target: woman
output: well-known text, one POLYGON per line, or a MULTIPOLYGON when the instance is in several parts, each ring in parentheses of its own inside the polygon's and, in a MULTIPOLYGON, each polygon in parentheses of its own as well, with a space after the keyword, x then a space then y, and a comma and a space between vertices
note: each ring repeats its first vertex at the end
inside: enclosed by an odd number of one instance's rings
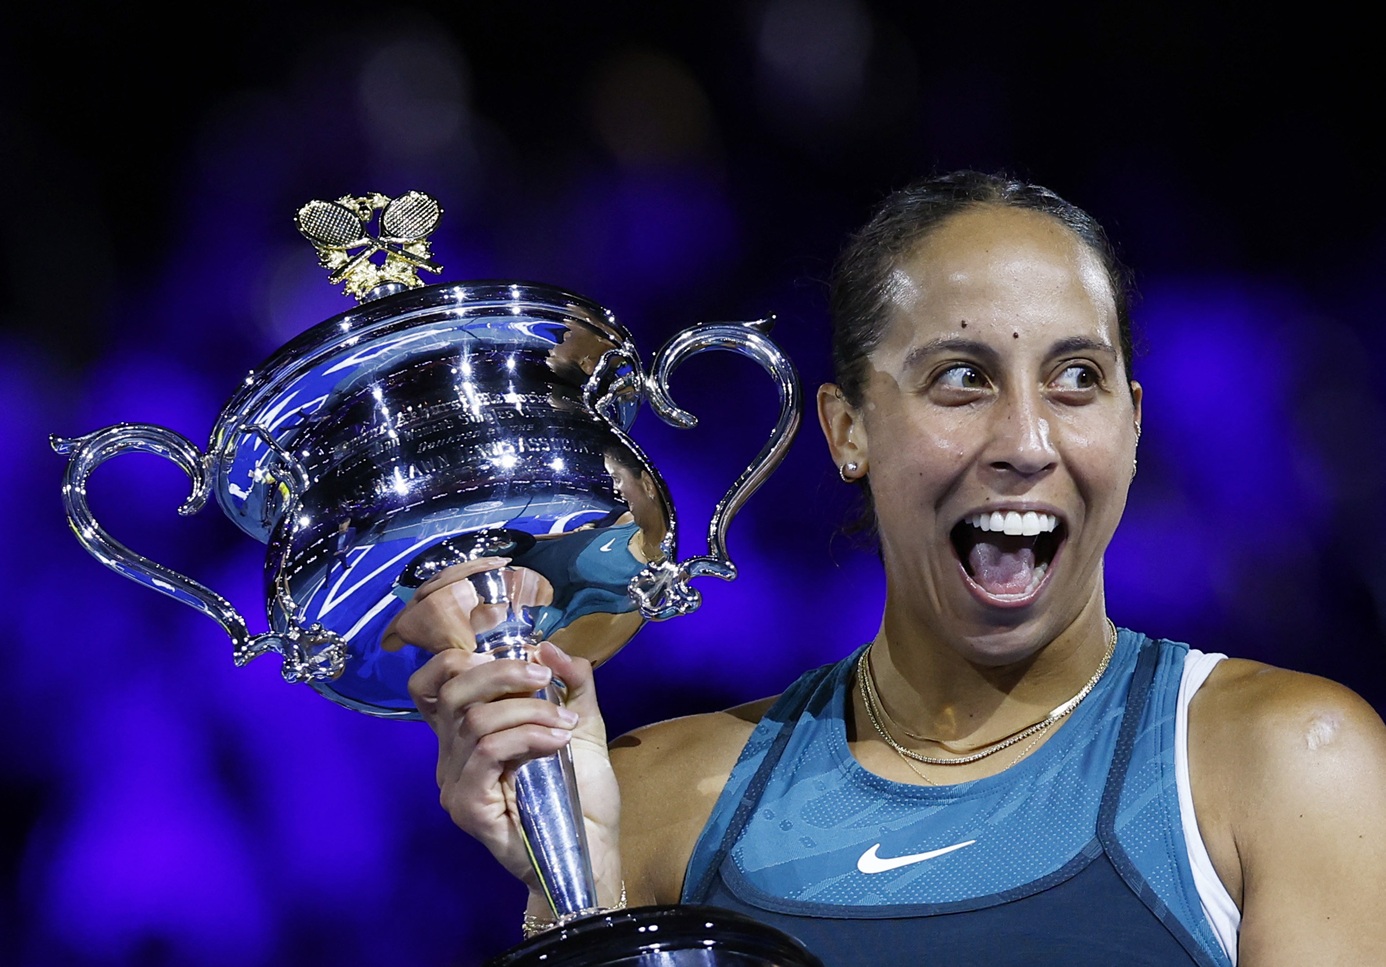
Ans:
POLYGON ((533 881, 502 778, 508 765, 572 743, 602 901, 641 903, 706 902, 744 910, 799 937, 828 964, 1372 964, 1386 954, 1386 728, 1363 700, 1334 683, 1115 630, 1105 612, 1102 557, 1124 508, 1140 434, 1143 390, 1132 378, 1126 276, 1094 220, 1043 188, 963 172, 923 182, 893 195, 848 246, 833 280, 836 382, 818 391, 819 419, 840 476, 869 490, 888 588, 880 630, 866 649, 804 677, 779 699, 649 726, 607 746, 589 669, 546 644, 537 664, 480 661, 470 653, 465 594, 451 591, 461 571, 444 574, 396 623, 402 638, 440 652, 411 681, 414 697, 440 738, 438 779, 445 808, 519 877, 533 881), (557 674, 571 686, 567 710, 521 697, 557 674))

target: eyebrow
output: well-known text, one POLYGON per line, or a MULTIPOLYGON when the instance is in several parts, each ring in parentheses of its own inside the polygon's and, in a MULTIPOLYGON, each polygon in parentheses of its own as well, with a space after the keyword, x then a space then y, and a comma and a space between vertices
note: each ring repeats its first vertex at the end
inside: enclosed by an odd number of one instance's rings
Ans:
POLYGON ((989 345, 981 341, 959 337, 940 337, 914 347, 906 355, 903 361, 903 368, 908 371, 921 363, 925 359, 938 353, 956 353, 971 354, 993 362, 999 354, 989 345))
POLYGON ((1050 348, 1050 355, 1055 356, 1078 352, 1090 352, 1103 353, 1114 356, 1118 355, 1116 349, 1109 342, 1082 336, 1073 336, 1058 341, 1050 348))
MULTIPOLYGON (((947 336, 937 338, 912 348, 903 359, 903 369, 908 370, 920 364, 924 360, 938 353, 958 353, 969 354, 992 363, 1000 356, 996 350, 985 342, 959 337, 947 336)), ((1047 352, 1050 357, 1083 352, 1117 355, 1115 348, 1108 341, 1082 336, 1072 336, 1056 341, 1047 352)))

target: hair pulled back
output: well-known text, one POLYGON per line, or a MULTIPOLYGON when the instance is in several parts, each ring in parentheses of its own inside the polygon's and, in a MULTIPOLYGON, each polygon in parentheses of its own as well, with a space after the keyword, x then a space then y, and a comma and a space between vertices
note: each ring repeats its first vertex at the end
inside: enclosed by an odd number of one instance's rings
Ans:
POLYGON ((1131 272, 1119 259, 1102 226, 1089 214, 1048 189, 1003 175, 970 171, 959 171, 922 179, 888 195, 865 226, 850 237, 835 266, 830 286, 830 305, 833 330, 832 355, 836 380, 845 399, 854 406, 861 405, 868 357, 880 343, 889 320, 890 275, 927 236, 950 217, 979 206, 996 205, 1039 212, 1057 219, 1099 256, 1109 282, 1117 314, 1120 349, 1128 378, 1132 378, 1131 272))

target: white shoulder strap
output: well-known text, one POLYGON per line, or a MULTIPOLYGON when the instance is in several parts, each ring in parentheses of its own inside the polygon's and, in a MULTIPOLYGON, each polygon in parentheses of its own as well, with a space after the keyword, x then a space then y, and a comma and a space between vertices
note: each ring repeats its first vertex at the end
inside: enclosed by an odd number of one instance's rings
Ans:
POLYGON ((1194 695, 1225 655, 1215 653, 1207 654, 1190 648, 1185 662, 1178 694, 1175 730, 1175 759, 1177 792, 1184 837, 1195 884, 1204 913, 1220 944, 1234 965, 1237 961, 1237 938, 1241 913, 1215 871, 1198 827, 1191 790, 1188 749, 1188 707, 1194 695))

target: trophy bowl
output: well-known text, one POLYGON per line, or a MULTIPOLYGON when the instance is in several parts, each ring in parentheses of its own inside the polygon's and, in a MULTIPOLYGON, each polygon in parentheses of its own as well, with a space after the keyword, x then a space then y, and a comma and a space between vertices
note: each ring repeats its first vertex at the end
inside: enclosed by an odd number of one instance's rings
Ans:
MULTIPOLYGON (((527 660, 543 639, 600 666, 646 622, 689 613, 701 602, 693 577, 735 578, 736 569, 726 551, 726 529, 739 508, 782 459, 800 421, 801 395, 793 365, 767 337, 770 321, 695 324, 667 342, 646 372, 628 333, 608 310, 586 298, 538 283, 486 281, 420 285, 416 269, 437 270, 423 241, 442 212, 430 197, 414 191, 397 200, 378 196, 311 203, 299 211, 299 229, 316 243, 323 265, 363 304, 308 329, 247 375, 218 416, 205 450, 163 426, 124 423, 51 443, 69 458, 62 491, 72 531, 91 554, 113 570, 208 614, 226 630, 238 666, 268 652, 280 655, 284 679, 304 683, 340 705, 380 718, 418 719, 407 689, 409 677, 432 656, 392 632, 391 623, 425 581, 451 567, 481 558, 503 559, 468 577, 478 601, 470 616, 480 652, 527 660), (765 446, 729 487, 711 515, 707 554, 678 560, 677 520, 666 483, 628 432, 642 402, 675 427, 697 423, 668 396, 668 377, 685 359, 708 350, 730 351, 756 360, 779 388, 779 414, 765 446), (181 466, 193 485, 180 513, 196 513, 211 495, 239 529, 267 547, 263 575, 268 630, 254 635, 237 609, 216 592, 123 546, 96 521, 86 500, 90 475, 102 462, 129 452, 155 453, 181 466), (370 259, 384 251, 383 269, 370 259)), ((512 774, 522 828, 556 918, 564 924, 598 910, 569 752, 565 751, 520 765, 512 774)), ((539 695, 560 702, 564 684, 556 681, 539 695)))
POLYGON ((664 346, 647 377, 628 334, 609 311, 577 295, 536 284, 483 282, 427 286, 373 300, 309 329, 249 374, 221 412, 204 452, 173 430, 145 424, 118 424, 79 438, 55 438, 54 446, 70 457, 63 489, 73 532, 94 556, 122 574, 197 608, 218 621, 232 638, 237 665, 270 651, 282 655, 284 675, 349 708, 386 718, 417 718, 406 680, 431 655, 383 634, 422 582, 448 566, 480 556, 503 556, 538 576, 540 603, 517 607, 497 635, 549 641, 598 665, 621 648, 647 619, 662 619, 696 610, 700 596, 687 582, 697 576, 735 577, 725 544, 726 527, 747 496, 779 462, 798 423, 800 399, 793 367, 764 335, 765 323, 708 323, 685 330, 664 346), (692 426, 695 419, 671 403, 667 377, 685 358, 708 349, 732 350, 760 361, 780 385, 781 411, 771 439, 726 494, 712 516, 708 555, 676 562, 676 518, 666 483, 628 432, 642 401, 675 426, 692 426), (88 477, 105 459, 134 450, 161 454, 182 466, 194 485, 181 513, 195 513, 212 494, 230 520, 267 547, 264 582, 269 632, 252 636, 238 611, 217 593, 124 547, 98 524, 86 504, 88 477))

